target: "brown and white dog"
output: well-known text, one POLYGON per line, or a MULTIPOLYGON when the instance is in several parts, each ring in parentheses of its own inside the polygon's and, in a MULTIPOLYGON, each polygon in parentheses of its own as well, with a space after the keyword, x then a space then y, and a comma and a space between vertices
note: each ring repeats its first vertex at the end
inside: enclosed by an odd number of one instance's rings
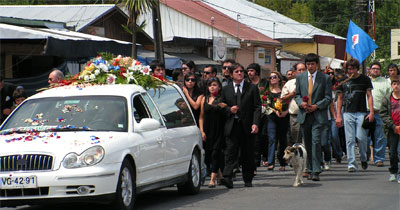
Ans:
POLYGON ((292 166, 296 177, 293 186, 296 187, 304 183, 302 177, 302 173, 303 171, 306 167, 307 153, 304 145, 302 144, 294 144, 293 146, 289 146, 285 149, 283 158, 288 161, 292 166))

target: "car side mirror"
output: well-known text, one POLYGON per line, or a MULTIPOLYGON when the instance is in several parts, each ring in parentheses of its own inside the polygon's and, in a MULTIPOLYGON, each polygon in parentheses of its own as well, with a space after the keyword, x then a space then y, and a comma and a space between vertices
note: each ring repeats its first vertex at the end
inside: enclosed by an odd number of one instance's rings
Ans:
POLYGON ((150 118, 144 118, 142 119, 141 119, 140 123, 136 124, 136 128, 135 131, 138 132, 142 132, 155 130, 159 128, 160 126, 159 120, 158 122, 157 120, 150 118))

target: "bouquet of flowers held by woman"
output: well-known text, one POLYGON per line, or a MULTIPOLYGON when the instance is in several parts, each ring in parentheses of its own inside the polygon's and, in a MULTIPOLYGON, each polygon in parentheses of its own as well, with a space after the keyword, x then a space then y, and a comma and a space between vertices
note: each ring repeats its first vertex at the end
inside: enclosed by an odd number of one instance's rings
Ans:
POLYGON ((70 85, 89 85, 112 84, 137 84, 147 89, 154 88, 158 88, 167 82, 157 77, 151 76, 151 69, 148 65, 144 65, 131 57, 122 57, 121 55, 115 56, 109 53, 100 53, 97 57, 89 61, 81 72, 73 76, 70 75, 64 80, 59 83, 51 84, 51 87, 54 87, 70 85))
POLYGON ((260 94, 261 101, 262 105, 262 113, 269 115, 275 111, 280 111, 278 112, 286 111, 288 108, 289 103, 283 103, 282 99, 277 97, 273 97, 268 90, 260 94))

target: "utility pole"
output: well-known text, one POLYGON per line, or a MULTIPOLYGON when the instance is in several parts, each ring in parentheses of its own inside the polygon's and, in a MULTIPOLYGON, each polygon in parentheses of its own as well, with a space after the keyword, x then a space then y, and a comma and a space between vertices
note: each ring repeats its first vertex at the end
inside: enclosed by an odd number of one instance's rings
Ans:
POLYGON ((152 10, 153 28, 153 35, 155 47, 155 56, 158 61, 165 63, 163 45, 163 40, 161 23, 160 10, 159 4, 160 4, 159 0, 157 0, 152 10))
MULTIPOLYGON (((375 0, 369 0, 368 9, 368 23, 369 27, 368 34, 372 35, 372 38, 375 42, 375 0)), ((375 51, 374 49, 373 56, 374 61, 375 59, 375 51)))
MULTIPOLYGON (((367 5, 364 2, 366 1, 362 0, 357 0, 357 5, 359 10, 360 16, 360 29, 361 27, 364 31, 368 31, 368 26, 366 26, 365 21, 365 10, 367 5)), ((362 73, 365 74, 366 74, 366 64, 365 60, 361 62, 362 66, 362 73)))

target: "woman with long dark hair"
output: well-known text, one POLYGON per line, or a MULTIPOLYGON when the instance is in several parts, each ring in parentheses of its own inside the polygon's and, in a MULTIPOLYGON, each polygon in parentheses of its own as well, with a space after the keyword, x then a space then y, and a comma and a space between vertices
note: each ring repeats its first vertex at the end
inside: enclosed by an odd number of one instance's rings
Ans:
POLYGON ((183 91, 189 103, 197 123, 198 125, 199 121, 198 122, 200 113, 201 102, 204 96, 203 95, 198 87, 197 82, 198 84, 198 80, 197 78, 193 72, 188 72, 184 77, 184 84, 182 88, 183 91))
POLYGON ((269 85, 267 90, 262 98, 262 101, 265 106, 265 112, 268 118, 267 128, 268 142, 268 170, 273 170, 275 166, 275 151, 278 143, 279 144, 277 155, 280 165, 280 171, 284 171, 286 163, 284 159, 283 160, 284 150, 287 145, 287 133, 289 125, 288 104, 284 104, 280 98, 282 89, 282 77, 280 73, 276 71, 272 71, 270 75, 269 80, 269 85))
POLYGON ((224 162, 223 154, 222 150, 223 146, 224 138, 223 132, 224 128, 224 122, 223 109, 227 105, 223 103, 220 95, 221 93, 222 86, 220 82, 217 78, 213 77, 208 80, 207 85, 207 92, 206 96, 202 99, 200 117, 199 121, 200 129, 205 147, 205 161, 207 165, 211 165, 211 177, 209 185, 209 188, 214 188, 216 185, 216 181, 222 179, 222 175, 221 171, 223 170, 224 162))

